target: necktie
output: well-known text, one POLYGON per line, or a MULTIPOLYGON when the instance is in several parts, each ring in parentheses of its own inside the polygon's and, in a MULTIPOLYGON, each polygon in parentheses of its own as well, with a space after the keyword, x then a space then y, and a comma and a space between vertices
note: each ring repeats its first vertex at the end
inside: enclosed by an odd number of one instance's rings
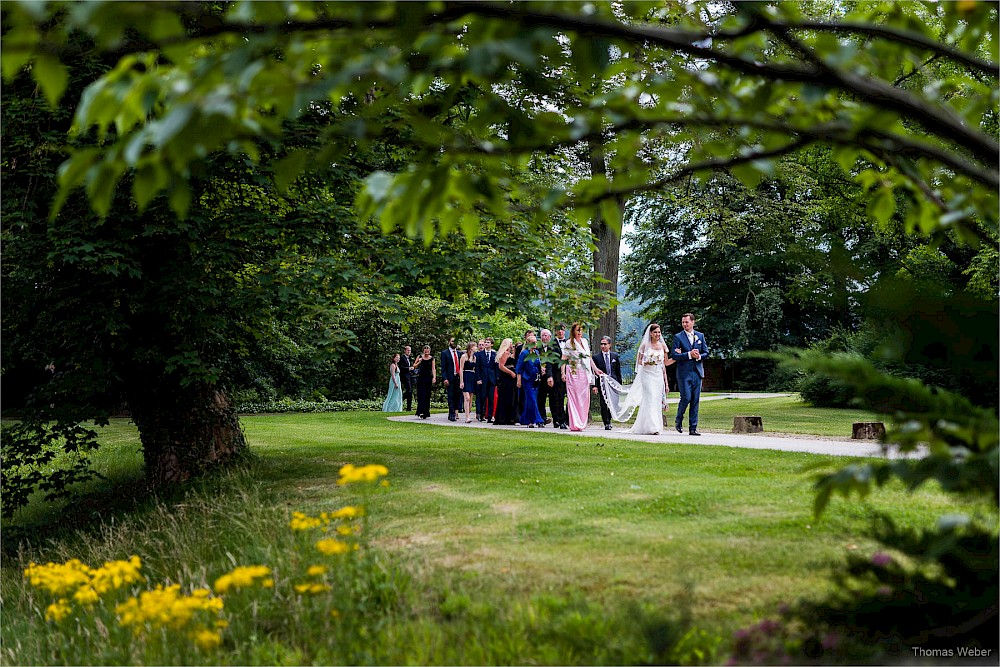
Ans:
POLYGON ((610 372, 611 367, 609 353, 605 353, 604 355, 605 359, 605 365, 606 369, 605 372, 610 372))
POLYGON ((459 368, 458 357, 457 353, 453 348, 452 352, 454 368, 454 372, 456 375, 460 372, 459 368))

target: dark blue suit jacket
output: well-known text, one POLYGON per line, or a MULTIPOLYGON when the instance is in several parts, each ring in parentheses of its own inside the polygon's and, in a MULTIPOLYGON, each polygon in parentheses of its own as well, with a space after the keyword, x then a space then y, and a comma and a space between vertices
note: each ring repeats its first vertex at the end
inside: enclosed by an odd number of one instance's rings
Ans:
POLYGON ((488 355, 492 357, 492 362, 487 360, 487 351, 480 351, 476 353, 476 372, 477 380, 482 382, 484 386, 491 386, 497 384, 497 360, 498 356, 496 351, 491 350, 488 355))
POLYGON ((702 361, 689 358, 688 353, 693 349, 698 349, 703 359, 709 355, 709 350, 704 334, 696 330, 694 332, 695 340, 694 345, 690 344, 686 332, 682 331, 674 336, 670 351, 670 357, 677 362, 676 371, 678 380, 696 376, 704 379, 704 369, 702 361), (681 352, 675 352, 679 348, 681 352))
MULTIPOLYGON (((458 372, 452 354, 452 348, 446 347, 441 353, 441 367, 443 379, 448 380, 449 382, 457 380, 458 372)), ((460 359, 463 352, 456 349, 455 352, 460 359)))

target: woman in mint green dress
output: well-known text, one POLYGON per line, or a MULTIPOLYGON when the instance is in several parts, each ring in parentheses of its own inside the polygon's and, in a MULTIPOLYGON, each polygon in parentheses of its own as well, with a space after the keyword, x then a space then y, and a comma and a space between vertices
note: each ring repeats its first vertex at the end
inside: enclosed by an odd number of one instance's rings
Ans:
POLYGON ((383 405, 382 411, 387 412, 398 412, 402 411, 402 392, 398 365, 401 356, 398 353, 393 355, 391 362, 389 365, 390 378, 388 388, 388 393, 383 405))

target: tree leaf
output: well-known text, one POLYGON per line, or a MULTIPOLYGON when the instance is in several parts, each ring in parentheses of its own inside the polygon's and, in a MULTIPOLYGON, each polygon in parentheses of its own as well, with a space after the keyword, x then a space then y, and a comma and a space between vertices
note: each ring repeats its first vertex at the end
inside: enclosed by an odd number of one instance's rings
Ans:
POLYGON ((869 216, 876 220, 879 224, 884 225, 890 220, 895 210, 895 202, 893 191, 890 187, 883 186, 876 190, 868 204, 867 211, 869 216))
POLYGON ((32 65, 32 72, 35 79, 41 88, 50 106, 56 108, 68 82, 68 70, 56 57, 49 55, 39 55, 32 65))
POLYGON ((310 154, 309 150, 297 149, 290 152, 275 165, 274 170, 274 177, 276 186, 279 192, 283 193, 287 192, 288 188, 296 179, 301 173, 310 154))

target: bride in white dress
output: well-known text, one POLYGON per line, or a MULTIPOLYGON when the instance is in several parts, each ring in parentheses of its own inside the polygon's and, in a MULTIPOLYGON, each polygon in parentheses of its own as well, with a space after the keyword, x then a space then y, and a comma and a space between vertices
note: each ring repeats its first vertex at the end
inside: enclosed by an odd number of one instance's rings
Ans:
POLYGON ((636 373, 632 384, 623 386, 607 375, 603 376, 600 383, 601 389, 614 420, 622 422, 628 421, 638 408, 636 419, 628 433, 637 434, 659 434, 663 429, 663 411, 667 406, 667 394, 669 390, 666 367, 675 363, 669 356, 658 324, 652 323, 646 329, 636 355, 636 373))

